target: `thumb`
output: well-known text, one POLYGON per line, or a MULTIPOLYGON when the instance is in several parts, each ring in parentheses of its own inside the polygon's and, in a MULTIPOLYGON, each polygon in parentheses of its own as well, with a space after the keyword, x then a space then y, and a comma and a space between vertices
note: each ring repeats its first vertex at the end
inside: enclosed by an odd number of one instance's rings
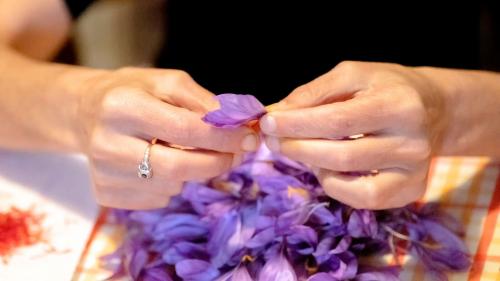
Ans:
POLYGON ((346 100, 352 97, 353 94, 363 88, 361 82, 360 75, 353 73, 353 67, 344 67, 345 63, 341 63, 329 72, 315 79, 310 82, 298 87, 294 90, 285 98, 279 102, 266 107, 267 112, 313 107, 324 104, 346 100))

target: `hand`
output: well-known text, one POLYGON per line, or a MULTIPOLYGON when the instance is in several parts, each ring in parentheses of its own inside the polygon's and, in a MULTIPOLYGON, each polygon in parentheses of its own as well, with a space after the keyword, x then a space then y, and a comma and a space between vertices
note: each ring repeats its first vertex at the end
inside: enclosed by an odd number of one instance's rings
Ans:
POLYGON ((271 150, 278 151, 293 159, 318 167, 318 177, 327 194, 336 199, 357 208, 379 209, 403 206, 421 197, 425 190, 427 173, 432 154, 440 139, 440 133, 448 119, 443 106, 443 98, 433 83, 416 69, 393 64, 353 62, 343 62, 329 72, 309 83, 297 88, 287 98, 276 104, 269 106, 269 113, 260 120, 262 131, 267 135, 266 142, 271 150), (354 176, 352 172, 366 172, 370 175, 354 176), (361 134, 360 138, 345 138, 361 134))
POLYGON ((212 128, 201 120, 204 113, 219 106, 212 94, 200 86, 185 72, 173 70, 126 68, 119 70, 105 73, 87 81, 81 89, 82 93, 78 108, 81 126, 80 138, 82 150, 89 156, 97 201, 102 205, 128 209, 144 209, 165 207, 170 197, 179 193, 185 180, 201 180, 221 174, 231 167, 234 155, 249 150, 256 150, 257 140, 255 133, 246 127, 232 130, 212 128), (142 179, 137 176, 137 168, 143 157, 145 149, 152 138, 158 138, 160 142, 152 147, 150 157, 154 177, 148 179, 142 179))

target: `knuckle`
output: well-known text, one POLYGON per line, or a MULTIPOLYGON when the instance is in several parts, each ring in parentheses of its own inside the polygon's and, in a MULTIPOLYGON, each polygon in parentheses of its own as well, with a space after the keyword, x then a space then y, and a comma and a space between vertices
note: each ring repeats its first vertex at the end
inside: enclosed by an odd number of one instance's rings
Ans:
POLYGON ((343 149, 337 154, 339 170, 343 171, 347 171, 354 170, 357 168, 357 161, 356 161, 354 153, 349 149, 343 149))
POLYGON ((130 108, 131 101, 137 97, 139 90, 134 88, 122 86, 120 87, 116 87, 107 91, 102 99, 101 104, 102 111, 105 118, 114 117, 119 116, 128 111, 127 109, 130 108))
POLYGON ((313 99, 315 95, 314 92, 309 84, 304 84, 294 89, 292 92, 284 101, 289 104, 299 104, 301 100, 306 100, 313 99))
POLYGON ((97 162, 105 160, 110 158, 111 150, 110 151, 109 139, 107 139, 104 133, 99 129, 94 129, 88 145, 88 154, 92 160, 97 162))
POLYGON ((413 148, 413 154, 417 161, 418 160, 426 160, 430 158, 432 153, 431 145, 430 145, 428 141, 424 140, 416 140, 412 146, 413 148))
POLYGON ((329 126, 331 130, 335 131, 342 132, 344 136, 348 136, 351 132, 355 124, 354 125, 354 120, 342 114, 341 114, 337 116, 337 117, 329 119, 329 126))
POLYGON ((351 74, 356 72, 359 70, 361 62, 353 61, 346 60, 341 62, 335 66, 334 70, 339 72, 342 73, 351 74))
POLYGON ((405 123, 415 127, 418 127, 424 124, 426 118, 426 114, 425 107, 423 103, 417 90, 411 87, 407 86, 400 86, 399 91, 404 94, 400 96, 402 101, 400 108, 401 108, 403 117, 406 122, 405 123))
POLYGON ((327 179, 323 176, 319 175, 319 180, 323 188, 323 189, 327 196, 328 196, 331 198, 337 199, 336 196, 335 191, 335 187, 331 185, 327 179))
POLYGON ((192 81, 192 79, 190 75, 186 72, 182 70, 174 70, 170 73, 169 77, 169 81, 170 80, 172 84, 177 85, 183 85, 191 81, 192 81))
POLYGON ((363 204, 365 209, 378 209, 382 208, 383 205, 385 200, 383 195, 381 191, 380 193, 380 188, 374 183, 367 180, 365 184, 366 188, 363 197, 363 204))

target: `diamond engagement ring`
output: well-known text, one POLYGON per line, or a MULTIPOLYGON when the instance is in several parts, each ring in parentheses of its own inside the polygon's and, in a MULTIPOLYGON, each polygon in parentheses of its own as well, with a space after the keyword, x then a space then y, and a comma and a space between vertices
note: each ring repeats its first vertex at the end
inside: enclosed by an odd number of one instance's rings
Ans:
POLYGON ((139 165, 138 168, 138 177, 146 179, 148 179, 152 177, 152 168, 149 160, 151 148, 156 142, 158 138, 154 138, 148 145, 145 150, 143 159, 139 165))

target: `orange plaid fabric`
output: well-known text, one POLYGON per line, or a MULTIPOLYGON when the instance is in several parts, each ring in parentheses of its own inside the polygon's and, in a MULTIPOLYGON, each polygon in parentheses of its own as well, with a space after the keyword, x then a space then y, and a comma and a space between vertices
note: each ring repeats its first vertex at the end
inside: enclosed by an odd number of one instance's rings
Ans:
MULTIPOLYGON (((423 201, 439 201, 444 209, 462 222, 466 232, 465 241, 470 251, 473 262, 471 269, 467 272, 449 275, 450 281, 500 281, 500 166, 491 164, 487 158, 436 158, 431 166, 427 191, 423 201)), ((78 281, 102 280, 110 274, 99 267, 99 257, 110 252, 115 248, 120 236, 119 231, 106 222, 106 213, 104 210, 99 217, 76 272, 73 280, 78 281)), ((423 269, 408 256, 404 256, 402 260, 404 268, 401 275, 401 280, 416 281, 425 280, 423 269)))

